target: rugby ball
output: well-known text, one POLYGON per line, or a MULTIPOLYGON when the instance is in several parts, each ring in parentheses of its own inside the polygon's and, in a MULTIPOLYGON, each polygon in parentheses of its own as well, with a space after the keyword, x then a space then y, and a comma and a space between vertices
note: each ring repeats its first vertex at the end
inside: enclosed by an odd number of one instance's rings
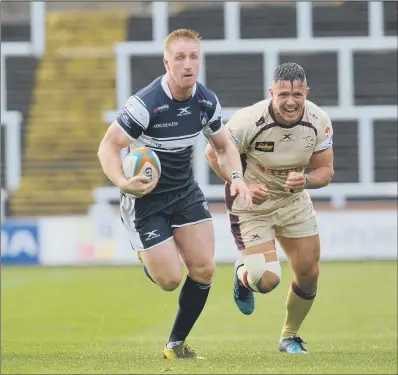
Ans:
POLYGON ((149 177, 152 180, 159 178, 161 174, 161 165, 158 157, 156 153, 151 149, 147 147, 139 147, 141 148, 132 149, 126 156, 123 160, 123 171, 126 178, 128 179, 135 176, 140 176, 140 175, 149 177))

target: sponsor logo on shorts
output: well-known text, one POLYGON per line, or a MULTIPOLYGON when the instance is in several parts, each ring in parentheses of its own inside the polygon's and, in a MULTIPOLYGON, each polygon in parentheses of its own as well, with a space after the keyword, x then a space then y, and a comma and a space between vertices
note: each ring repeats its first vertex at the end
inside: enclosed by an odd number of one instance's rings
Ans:
POLYGON ((318 226, 317 222, 316 217, 314 217, 312 218, 313 222, 313 231, 316 232, 318 231, 318 226))
POLYGON ((165 112, 165 111, 169 110, 169 105, 167 104, 165 104, 163 105, 153 109, 153 113, 165 112))
POLYGON ((154 124, 153 128, 165 128, 178 126, 179 123, 175 121, 173 122, 162 123, 154 124))
POLYGON ((255 150, 257 150, 263 152, 274 152, 274 142, 255 142, 255 150))
POLYGON ((157 142, 152 139, 149 139, 148 141, 149 145, 145 145, 148 147, 152 146, 157 147, 162 147, 162 144, 161 144, 157 142))
POLYGON ((145 241, 149 241, 156 238, 160 237, 160 234, 156 232, 158 232, 158 230, 154 229, 156 230, 154 230, 150 232, 144 233, 145 239, 145 241))
POLYGON ((250 241, 255 241, 263 239, 261 238, 263 237, 258 234, 254 234, 252 235, 251 236, 250 241))

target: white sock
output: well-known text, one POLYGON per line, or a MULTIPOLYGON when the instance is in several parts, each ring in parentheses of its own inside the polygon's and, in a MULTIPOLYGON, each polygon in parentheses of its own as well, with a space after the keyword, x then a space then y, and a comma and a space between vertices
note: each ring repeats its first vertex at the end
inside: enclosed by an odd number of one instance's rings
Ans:
POLYGON ((170 342, 165 346, 169 349, 171 349, 175 347, 183 344, 183 341, 178 341, 174 342, 170 342))

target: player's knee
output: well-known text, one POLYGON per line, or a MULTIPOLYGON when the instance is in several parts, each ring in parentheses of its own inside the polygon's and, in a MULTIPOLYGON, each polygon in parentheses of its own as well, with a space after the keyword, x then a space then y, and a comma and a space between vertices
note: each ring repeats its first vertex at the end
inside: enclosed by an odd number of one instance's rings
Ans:
POLYGON ((181 282, 181 276, 173 276, 169 277, 159 277, 155 279, 156 283, 162 290, 167 291, 172 291, 178 288, 181 282))
POLYGON ((304 265, 299 268, 298 272, 296 271, 297 276, 301 278, 309 279, 313 280, 317 280, 319 275, 319 263, 317 262, 308 262, 308 263, 304 265))
POLYGON ((263 253, 258 254, 252 254, 245 256, 244 262, 247 270, 247 283, 250 289, 263 294, 269 293, 273 290, 279 285, 281 277, 281 268, 279 260, 275 256, 276 260, 272 261, 266 261, 263 253))
POLYGON ((191 278, 196 281, 205 284, 210 284, 212 281, 213 276, 215 272, 215 265, 214 261, 211 261, 204 265, 189 267, 189 273, 191 278))

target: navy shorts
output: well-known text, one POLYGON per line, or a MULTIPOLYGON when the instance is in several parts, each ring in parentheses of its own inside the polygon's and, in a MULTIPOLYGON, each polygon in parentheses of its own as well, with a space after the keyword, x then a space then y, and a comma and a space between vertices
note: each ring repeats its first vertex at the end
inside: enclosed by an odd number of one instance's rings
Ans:
POLYGON ((131 245, 135 251, 144 251, 169 240, 173 236, 173 232, 175 228, 198 223, 205 221, 212 220, 205 197, 196 183, 194 185, 177 191, 166 192, 154 195, 144 201, 140 198, 133 199, 126 196, 122 196, 121 205, 121 213, 122 221, 128 233, 131 245), (152 212, 146 216, 145 211, 152 212), (139 216, 135 215, 140 212, 139 216))

